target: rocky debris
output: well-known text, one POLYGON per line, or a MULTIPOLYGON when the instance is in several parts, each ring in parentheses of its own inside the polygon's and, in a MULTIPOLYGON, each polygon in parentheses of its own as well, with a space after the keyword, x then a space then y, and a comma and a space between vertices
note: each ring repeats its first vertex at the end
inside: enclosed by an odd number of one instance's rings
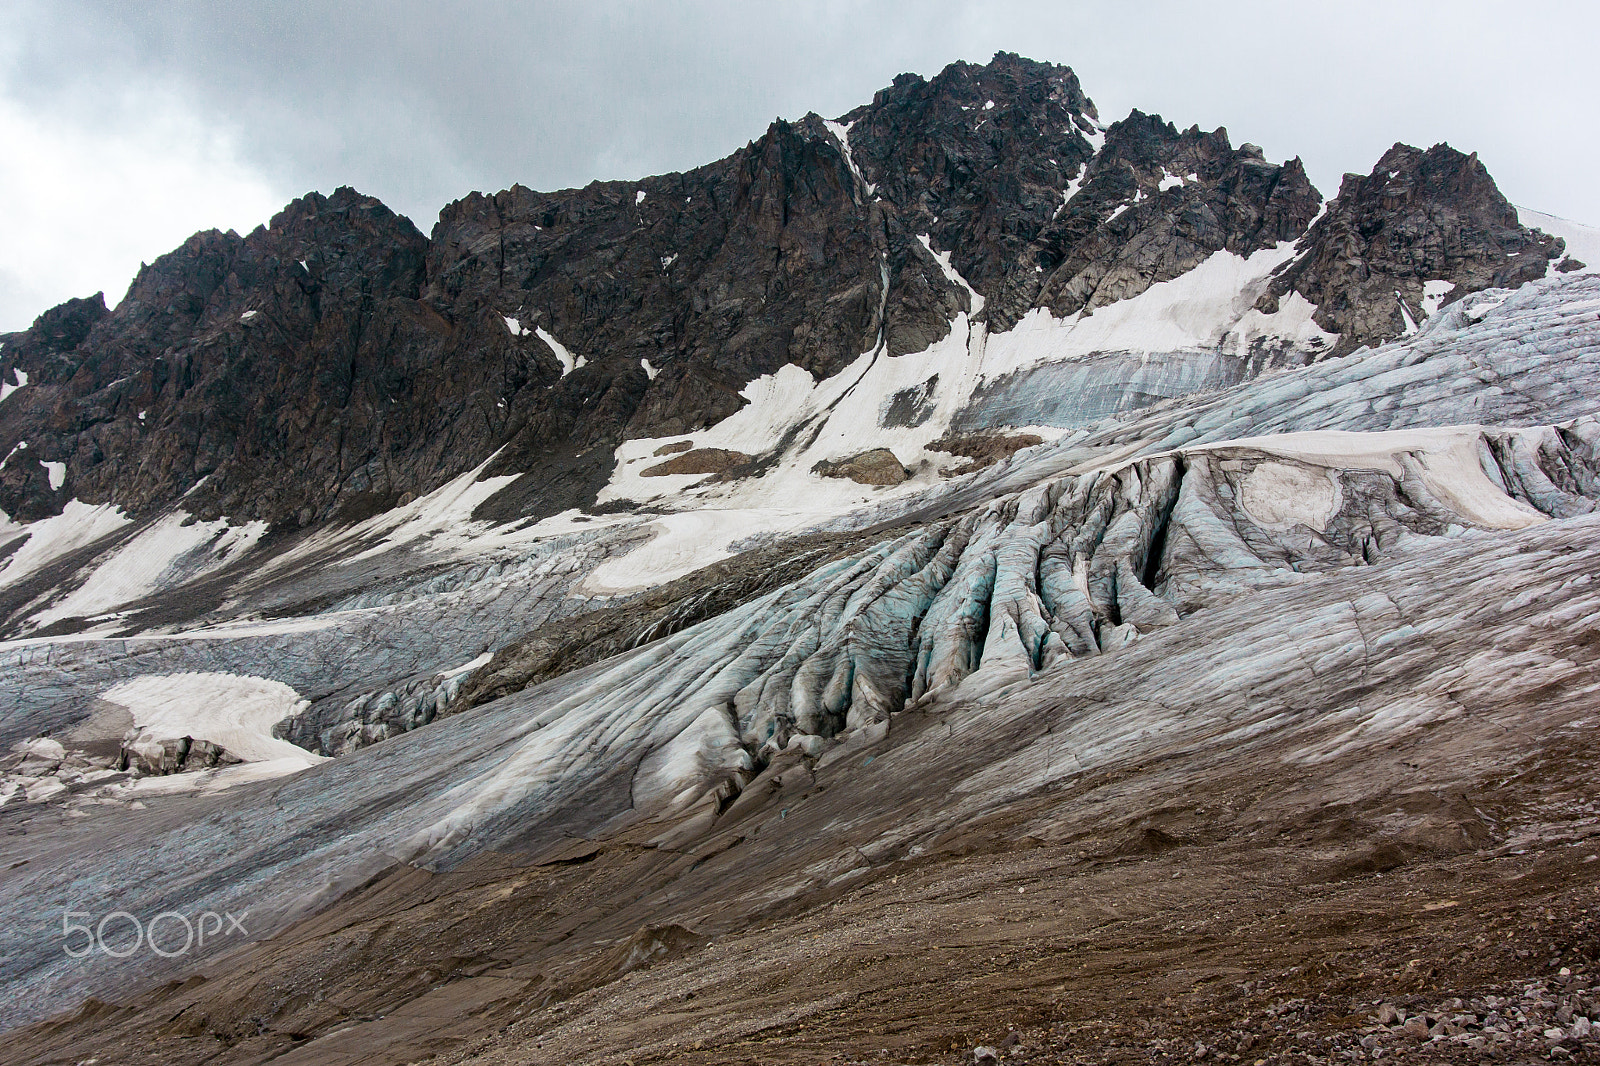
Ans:
POLYGON ((940 451, 969 458, 970 462, 951 468, 943 473, 947 476, 956 477, 977 471, 1014 455, 1017 451, 1043 443, 1043 438, 1033 434, 973 433, 952 433, 930 443, 927 447, 929 451, 940 451))
POLYGON ((35 737, 17 745, 11 754, 0 760, 0 808, 14 801, 35 804, 63 800, 81 790, 127 779, 115 757, 95 754, 77 747, 68 747, 53 737, 35 737))
POLYGON ((724 474, 737 476, 738 469, 750 466, 754 461, 753 457, 741 452, 717 448, 701 448, 682 452, 674 458, 642 470, 640 476, 661 476, 681 474, 724 474))
POLYGON ((1563 968, 1557 977, 1534 979, 1515 989, 1498 988, 1475 995, 1430 1000, 1418 995, 1379 1003, 1354 1042, 1369 1057, 1408 1050, 1424 1043, 1442 1051, 1455 1050, 1498 1057, 1533 1054, 1546 1058, 1571 1057, 1574 1052, 1593 1054, 1600 1049, 1600 1030, 1592 1020, 1600 1017, 1600 1000, 1591 977, 1563 968))
POLYGON ((1563 971, 1559 978, 1529 980, 1514 988, 1497 987, 1474 993, 1446 997, 1414 995, 1342 1006, 1330 995, 1278 997, 1231 1029, 1206 1031, 1198 1040, 1191 1035, 1158 1037, 1144 1042, 1143 1049, 1152 1061, 1239 1062, 1261 1061, 1380 1061, 1386 1058, 1449 1062, 1483 1061, 1489 1059, 1586 1060, 1600 1048, 1600 1034, 1588 1017, 1597 1009, 1590 978, 1563 971))
POLYGON ((655 450, 652 454, 657 457, 689 451, 693 448, 692 442, 686 441, 681 441, 663 445, 655 450))
POLYGON ((1376 345, 1412 332, 1428 315, 1427 296, 1446 303, 1487 287, 1511 287, 1546 276, 1550 259, 1560 256, 1564 241, 1520 225, 1515 208, 1503 196, 1476 155, 1466 155, 1442 143, 1424 151, 1398 142, 1381 158, 1369 176, 1346 175, 1338 195, 1300 242, 1297 258, 1280 273, 1256 306, 1270 314, 1290 292, 1297 292, 1317 307, 1315 322, 1341 338, 1331 355, 1343 355, 1363 345, 1376 345))
POLYGON ((838 460, 821 460, 812 467, 812 473, 831 478, 846 478, 857 483, 880 487, 900 484, 911 476, 890 449, 875 448, 838 460))
POLYGON ((123 743, 114 769, 120 770, 133 770, 144 775, 166 775, 241 763, 240 759, 216 744, 187 736, 158 739, 150 735, 148 730, 130 730, 123 743))

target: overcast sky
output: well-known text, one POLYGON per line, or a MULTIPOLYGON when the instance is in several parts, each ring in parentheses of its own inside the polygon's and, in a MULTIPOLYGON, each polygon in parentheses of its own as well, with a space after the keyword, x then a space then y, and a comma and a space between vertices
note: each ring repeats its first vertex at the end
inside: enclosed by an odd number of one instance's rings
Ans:
POLYGON ((687 168, 722 156, 761 134, 773 117, 844 113, 905 70, 930 76, 955 59, 983 62, 1000 49, 1072 66, 1107 122, 1135 107, 1260 144, 1274 160, 1300 154, 1321 191, 1332 196, 1344 171, 1367 171, 1394 140, 1476 150, 1514 203, 1600 225, 1600 62, 1600 4, 1585 2, 1214 0, 1207 2, 732 2, 510 2, 506 0, 141 0, 0 0, 0 331, 23 328, 48 305, 103 289, 115 305, 137 268, 204 227, 252 229, 298 194, 350 184, 383 200, 428 232, 444 204, 469 192, 521 184, 548 189, 687 168))

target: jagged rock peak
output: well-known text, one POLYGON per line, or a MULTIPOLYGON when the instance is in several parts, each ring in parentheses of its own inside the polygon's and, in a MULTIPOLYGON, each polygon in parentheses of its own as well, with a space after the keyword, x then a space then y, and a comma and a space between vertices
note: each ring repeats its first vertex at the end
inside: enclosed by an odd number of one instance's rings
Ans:
POLYGON ((1098 114, 1092 102, 1083 92, 1077 77, 1070 67, 1026 58, 1015 53, 998 51, 987 65, 958 61, 950 63, 931 80, 914 73, 903 73, 894 78, 891 85, 875 94, 873 102, 843 117, 840 121, 848 121, 855 113, 904 103, 912 99, 942 97, 960 106, 982 105, 991 99, 1004 99, 1014 103, 1019 96, 1031 96, 1036 89, 1043 88, 1048 97, 1076 112, 1098 121, 1098 114))
MULTIPOLYGON (((429 239, 383 204, 348 187, 301 197, 247 236, 206 230, 142 269, 114 312, 91 300, 67 304, 6 339, 0 369, 25 371, 33 384, 0 408, 0 449, 27 439, 37 460, 65 464, 72 495, 141 512, 177 503, 194 513, 296 526, 363 516, 426 492, 491 458, 487 475, 525 475, 474 512, 481 519, 537 518, 594 505, 624 440, 702 431, 741 409, 748 384, 791 364, 825 380, 864 356, 922 353, 949 336, 962 313, 993 338, 1035 311, 1067 319, 1137 296, 1220 255, 1289 254, 1323 203, 1298 159, 1274 165, 1254 146, 1137 111, 1106 127, 1070 68, 999 52, 988 64, 953 63, 930 79, 908 74, 834 123, 813 115, 777 122, 740 151, 689 171, 541 194, 523 186, 466 196, 443 209, 429 239)), ((1425 153, 1397 145, 1370 178, 1351 181, 1259 304, 1266 311, 1292 289, 1317 307, 1317 323, 1348 348, 1401 333, 1441 285, 1452 293, 1539 276, 1555 242, 1523 229, 1478 162, 1442 146, 1425 153)), ((31 515, 64 505, 57 493, 27 502, 31 515)))
POLYGON ((1515 208, 1507 201, 1479 159, 1441 143, 1427 150, 1396 142, 1366 176, 1347 174, 1334 201, 1301 241, 1302 250, 1260 300, 1263 310, 1275 310, 1281 297, 1296 291, 1317 306, 1316 322, 1324 329, 1342 336, 1333 354, 1343 354, 1363 345, 1375 345, 1412 331, 1432 310, 1467 293, 1491 286, 1513 286, 1545 276, 1548 261, 1559 256, 1565 244, 1557 238, 1520 226, 1515 208))

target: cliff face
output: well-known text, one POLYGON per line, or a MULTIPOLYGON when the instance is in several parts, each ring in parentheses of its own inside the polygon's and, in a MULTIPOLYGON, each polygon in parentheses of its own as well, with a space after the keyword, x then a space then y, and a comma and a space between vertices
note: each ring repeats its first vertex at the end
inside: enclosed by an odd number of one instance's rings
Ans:
POLYGON ((1306 235, 1306 249, 1262 297, 1262 309, 1275 310, 1279 299, 1293 290, 1317 306, 1317 324, 1342 337, 1335 353, 1342 354, 1364 344, 1377 344, 1410 331, 1441 304, 1486 287, 1511 287, 1545 276, 1549 261, 1561 254, 1561 240, 1520 226, 1515 208, 1507 202, 1480 161, 1441 143, 1425 151, 1398 142, 1381 158, 1369 176, 1345 175, 1339 195, 1306 235))
POLYGON ((1369 179, 1350 180, 1313 227, 1322 201, 1297 160, 1276 166, 1251 145, 1232 146, 1225 131, 1182 130, 1138 111, 1106 128, 1070 70, 1001 53, 986 67, 957 62, 930 80, 907 74, 835 124, 813 115, 773 126, 730 157, 688 172, 546 194, 519 187, 448 204, 429 239, 377 201, 349 189, 301 198, 249 236, 204 232, 142 270, 114 312, 98 296, 49 310, 30 330, 0 338, 0 380, 23 385, 0 405, 0 510, 20 521, 58 513, 72 497, 147 514, 180 500, 190 513, 300 527, 380 512, 491 459, 487 474, 528 473, 481 507, 484 518, 540 517, 593 503, 621 440, 704 429, 740 409, 742 386, 791 362, 824 379, 868 351, 913 354, 944 338, 961 311, 998 334, 1038 307, 1057 317, 1089 313, 1183 275, 1220 250, 1243 256, 1304 236, 1299 252, 1260 301, 1268 313, 1291 291, 1310 301, 1342 352, 1399 335, 1426 314, 1430 280, 1461 293, 1541 275, 1560 242, 1523 228, 1478 161, 1447 148, 1390 150, 1369 179))

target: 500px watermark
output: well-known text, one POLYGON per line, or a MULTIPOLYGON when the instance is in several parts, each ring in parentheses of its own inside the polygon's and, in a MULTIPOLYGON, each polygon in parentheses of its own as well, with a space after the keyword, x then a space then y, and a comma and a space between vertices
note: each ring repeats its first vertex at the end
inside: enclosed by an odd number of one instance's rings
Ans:
POLYGON ((239 913, 206 911, 192 918, 175 911, 162 912, 143 922, 130 912, 119 910, 107 913, 95 921, 93 913, 66 911, 62 917, 63 951, 71 958, 85 958, 97 952, 116 958, 127 958, 144 946, 159 956, 170 958, 185 955, 192 949, 203 949, 207 940, 236 935, 249 937, 244 923, 248 910, 239 913))

